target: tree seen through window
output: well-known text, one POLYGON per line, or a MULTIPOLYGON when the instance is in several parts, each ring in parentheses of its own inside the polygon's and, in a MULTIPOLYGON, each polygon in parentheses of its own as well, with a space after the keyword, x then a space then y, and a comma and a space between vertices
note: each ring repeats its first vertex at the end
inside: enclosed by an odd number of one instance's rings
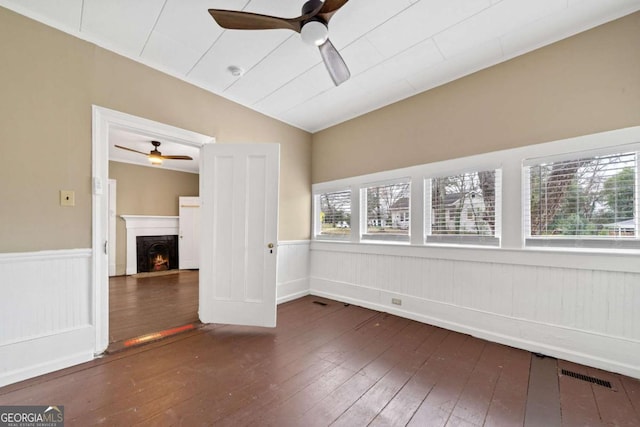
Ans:
POLYGON ((529 170, 530 202, 530 236, 601 236, 632 237, 636 235, 635 223, 636 171, 636 153, 619 154, 553 162, 531 166, 529 170))

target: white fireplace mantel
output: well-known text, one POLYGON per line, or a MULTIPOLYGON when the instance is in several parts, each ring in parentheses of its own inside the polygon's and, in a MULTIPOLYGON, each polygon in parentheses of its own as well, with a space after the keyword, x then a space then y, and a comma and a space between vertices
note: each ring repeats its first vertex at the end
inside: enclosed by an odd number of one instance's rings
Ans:
POLYGON ((179 235, 179 216, 157 216, 135 215, 119 215, 125 221, 126 233, 126 275, 137 274, 136 238, 139 236, 148 236, 179 235))

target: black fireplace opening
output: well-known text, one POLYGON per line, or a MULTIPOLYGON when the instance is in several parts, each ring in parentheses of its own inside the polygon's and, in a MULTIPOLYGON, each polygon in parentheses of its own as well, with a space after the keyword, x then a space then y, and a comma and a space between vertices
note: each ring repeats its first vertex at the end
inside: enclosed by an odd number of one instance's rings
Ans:
POLYGON ((153 272, 170 270, 178 268, 178 235, 165 235, 163 236, 136 236, 137 269, 138 273, 145 272, 153 272))

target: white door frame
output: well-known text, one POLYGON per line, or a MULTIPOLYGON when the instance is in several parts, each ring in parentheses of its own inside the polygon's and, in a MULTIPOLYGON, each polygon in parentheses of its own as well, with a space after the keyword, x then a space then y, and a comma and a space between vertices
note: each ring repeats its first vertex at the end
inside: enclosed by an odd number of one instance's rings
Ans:
POLYGON ((178 143, 191 146, 200 147, 206 144, 216 142, 213 137, 182 129, 172 126, 94 105, 92 109, 92 254, 92 296, 93 325, 95 329, 95 354, 101 354, 107 349, 109 342, 109 301, 108 260, 106 244, 108 237, 108 184, 109 136, 111 129, 119 129, 144 134, 153 139, 178 143))

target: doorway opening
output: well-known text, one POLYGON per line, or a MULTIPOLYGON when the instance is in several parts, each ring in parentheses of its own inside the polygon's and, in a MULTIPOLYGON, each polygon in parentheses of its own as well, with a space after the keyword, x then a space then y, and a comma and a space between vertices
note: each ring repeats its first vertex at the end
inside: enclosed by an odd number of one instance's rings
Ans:
POLYGON ((205 144, 214 142, 214 138, 148 120, 95 106, 93 110, 93 141, 94 159, 93 163, 94 281, 96 288, 94 296, 94 323, 96 331, 96 354, 121 348, 127 343, 145 342, 144 336, 163 336, 172 331, 185 330, 185 326, 198 323, 199 273, 197 268, 182 268, 179 249, 180 229, 138 228, 135 235, 129 235, 129 226, 123 218, 145 218, 154 223, 159 218, 171 218, 179 225, 178 196, 200 196, 199 151, 205 144), (148 161, 141 147, 151 141, 162 141, 165 152, 172 154, 188 153, 194 159, 189 162, 196 170, 186 171, 175 170, 169 161, 161 167, 147 166, 148 161), (114 144, 132 148, 131 158, 114 155, 114 144))
POLYGON ((144 343, 183 331, 196 328, 199 324, 198 307, 199 270, 176 270, 109 277, 109 343, 108 352, 112 352, 135 345, 144 343))

